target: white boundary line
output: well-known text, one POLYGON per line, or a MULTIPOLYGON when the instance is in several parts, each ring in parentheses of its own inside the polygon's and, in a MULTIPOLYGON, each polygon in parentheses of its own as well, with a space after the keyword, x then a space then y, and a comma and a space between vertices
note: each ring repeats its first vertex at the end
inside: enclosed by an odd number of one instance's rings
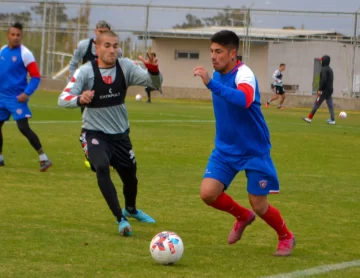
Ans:
POLYGON ((359 267, 360 265, 360 260, 354 260, 356 261, 342 262, 344 263, 333 264, 321 266, 316 267, 303 270, 299 270, 294 272, 280 274, 269 276, 265 276, 260 278, 288 278, 305 277, 319 274, 326 273, 338 270, 346 269, 354 267, 359 267))
MULTIPOLYGON (((215 120, 201 120, 199 119, 190 120, 182 119, 183 120, 168 119, 160 120, 162 119, 158 120, 130 120, 130 124, 133 123, 215 123, 215 120)), ((42 121, 35 121, 31 120, 29 124, 65 124, 82 123, 82 121, 68 120, 64 120, 42 121)), ((308 123, 302 123, 300 118, 299 123, 291 122, 287 123, 281 122, 277 122, 267 121, 268 124, 286 125, 297 126, 301 126, 312 125, 308 123)), ((328 128, 339 128, 356 130, 360 130, 360 126, 349 126, 335 125, 328 128)), ((322 127, 329 126, 328 124, 324 124, 322 125, 318 125, 322 127)), ((10 122, 6 122, 12 124, 16 122, 12 121, 10 122)))

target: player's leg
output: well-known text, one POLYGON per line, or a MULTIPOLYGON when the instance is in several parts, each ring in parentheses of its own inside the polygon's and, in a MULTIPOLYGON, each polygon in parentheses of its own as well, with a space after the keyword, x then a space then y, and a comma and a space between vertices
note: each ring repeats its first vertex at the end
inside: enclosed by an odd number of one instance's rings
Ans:
POLYGON ((326 98, 326 101, 330 115, 330 121, 329 119, 328 124, 334 124, 336 123, 335 120, 334 108, 332 96, 331 95, 326 98))
POLYGON ((4 159, 2 152, 3 146, 3 138, 2 129, 4 122, 9 120, 11 113, 6 107, 4 102, 0 99, 0 166, 5 166, 4 159))
POLYGON ((284 92, 283 87, 280 87, 279 92, 280 98, 281 98, 280 102, 278 106, 278 109, 285 109, 283 108, 283 104, 284 102, 286 97, 285 94, 285 90, 284 92))
POLYGON ((5 166, 4 160, 2 152, 3 144, 3 140, 2 127, 4 123, 4 121, 0 121, 0 167, 3 166, 5 166))
POLYGON ((206 204, 218 210, 226 212, 234 216, 236 220, 233 228, 228 237, 228 243, 233 244, 240 239, 247 225, 251 224, 254 221, 255 217, 254 213, 238 204, 231 196, 224 192, 228 187, 237 173, 238 172, 230 167, 218 158, 215 150, 209 159, 209 160, 200 188, 200 197, 206 204))
POLYGON ((148 98, 147 103, 151 103, 151 88, 150 87, 146 87, 145 90, 147 94, 147 95, 148 98))
POLYGON ((132 149, 132 145, 130 139, 127 134, 126 136, 122 138, 117 140, 113 140, 111 146, 111 151, 113 155, 110 163, 115 169, 119 175, 123 183, 123 193, 125 200, 125 207, 123 210, 123 214, 125 217, 137 219, 138 221, 148 223, 155 223, 155 220, 150 216, 141 210, 138 210, 136 206, 136 201, 138 188, 137 169, 135 154, 132 149))
POLYGON ((287 227, 279 211, 268 203, 267 194, 279 193, 279 183, 275 167, 269 154, 261 157, 251 159, 247 165, 246 174, 248 181, 248 187, 247 187, 250 204, 257 215, 263 219, 267 224, 275 230, 278 236, 279 243, 275 255, 278 256, 287 256, 291 254, 295 244, 295 238, 294 236, 287 227))
POLYGON ((127 220, 123 215, 118 198, 116 189, 111 179, 109 165, 110 167, 111 152, 108 145, 108 140, 103 136, 97 133, 87 132, 86 135, 86 139, 88 146, 88 156, 89 160, 94 167, 96 172, 97 180, 100 190, 108 205, 108 206, 115 217, 119 226, 119 233, 124 236, 129 236, 132 234, 131 227, 127 220))
MULTIPOLYGON (((87 150, 86 134, 83 128, 81 128, 80 136, 79 140, 85 156, 84 161, 85 166, 89 168, 93 171, 95 172, 94 168, 91 165, 88 159, 87 150)), ((83 105, 82 107, 80 107, 81 114, 82 116, 85 109, 85 108, 83 105)))
POLYGON ((268 108, 268 107, 272 101, 273 101, 278 99, 280 95, 279 94, 279 86, 276 86, 274 87, 275 95, 272 96, 271 99, 268 100, 266 104, 266 108, 268 108))
POLYGON ((322 95, 319 96, 318 95, 314 103, 314 104, 310 113, 307 118, 301 118, 305 121, 309 123, 311 123, 314 116, 316 112, 321 105, 325 99, 326 98, 322 95))
POLYGON ((40 165, 40 172, 44 172, 53 165, 48 158, 44 151, 41 143, 36 133, 31 129, 29 125, 28 118, 32 118, 32 114, 29 107, 27 102, 23 103, 16 101, 6 103, 6 107, 11 114, 13 118, 16 122, 19 130, 28 140, 29 142, 39 155, 40 165))

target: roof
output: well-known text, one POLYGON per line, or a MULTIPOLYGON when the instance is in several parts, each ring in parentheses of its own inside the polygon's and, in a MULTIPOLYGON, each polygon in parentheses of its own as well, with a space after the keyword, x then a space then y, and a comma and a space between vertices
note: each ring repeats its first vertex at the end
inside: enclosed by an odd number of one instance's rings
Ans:
MULTIPOLYGON (((353 37, 347 37, 333 30, 320 30, 280 29, 260 28, 248 27, 250 28, 242 27, 214 26, 186 29, 169 29, 148 31, 148 35, 151 39, 162 38, 176 38, 199 39, 208 39, 215 33, 224 29, 233 31, 240 37, 246 37, 247 32, 250 39, 254 41, 266 41, 299 40, 335 40, 345 42, 345 41, 350 42, 353 37)), ((141 38, 142 38, 145 33, 144 31, 138 31, 133 33, 141 38)))

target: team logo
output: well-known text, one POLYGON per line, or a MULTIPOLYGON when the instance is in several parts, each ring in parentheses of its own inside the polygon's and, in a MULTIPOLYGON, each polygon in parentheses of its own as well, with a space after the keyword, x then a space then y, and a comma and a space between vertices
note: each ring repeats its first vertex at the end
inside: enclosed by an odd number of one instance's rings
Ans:
POLYGON ((12 61, 15 62, 17 61, 17 57, 16 56, 12 56, 12 61))
POLYGON ((17 109, 16 112, 19 116, 20 115, 22 114, 22 109, 17 109))
POLYGON ((99 145, 99 141, 98 140, 94 138, 95 139, 92 139, 91 143, 94 145, 99 145))
POLYGON ((259 186, 264 189, 267 185, 267 180, 263 180, 259 181, 259 186))

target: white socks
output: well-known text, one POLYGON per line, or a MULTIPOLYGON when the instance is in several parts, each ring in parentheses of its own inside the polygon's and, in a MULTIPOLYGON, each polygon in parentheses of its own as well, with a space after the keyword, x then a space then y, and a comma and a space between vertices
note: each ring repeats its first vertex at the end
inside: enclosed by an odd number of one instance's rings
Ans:
POLYGON ((48 159, 48 158, 45 153, 40 155, 39 154, 40 161, 47 161, 48 159))

